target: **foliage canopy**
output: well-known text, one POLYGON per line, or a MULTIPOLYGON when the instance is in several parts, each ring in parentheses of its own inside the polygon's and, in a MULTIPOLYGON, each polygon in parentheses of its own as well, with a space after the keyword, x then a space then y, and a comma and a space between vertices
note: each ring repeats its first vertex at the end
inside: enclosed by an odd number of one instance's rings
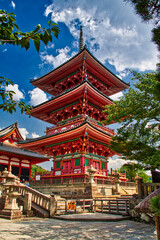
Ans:
POLYGON ((105 111, 107 115, 107 119, 105 122, 108 124, 115 122, 121 123, 123 125, 118 129, 116 137, 115 135, 111 142, 111 149, 123 155, 125 159, 132 160, 137 160, 138 162, 143 164, 150 169, 153 170, 160 167, 160 133, 159 135, 160 127, 160 99, 156 97, 155 90, 155 86, 157 83, 156 72, 141 74, 133 71, 133 80, 139 80, 134 83, 134 88, 130 88, 128 92, 118 101, 115 101, 115 104, 106 106, 104 111, 105 111))
POLYGON ((45 169, 44 170, 41 166, 34 164, 32 165, 31 174, 31 178, 33 178, 35 173, 35 172, 42 173, 49 173, 49 171, 45 169))

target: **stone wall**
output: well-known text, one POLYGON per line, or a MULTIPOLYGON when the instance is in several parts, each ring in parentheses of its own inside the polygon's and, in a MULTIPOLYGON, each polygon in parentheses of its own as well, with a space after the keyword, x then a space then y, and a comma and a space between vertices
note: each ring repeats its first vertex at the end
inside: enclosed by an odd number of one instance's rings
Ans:
MULTIPOLYGON (((115 184, 113 183, 103 184, 99 184, 93 183, 95 184, 85 183, 77 183, 57 184, 44 184, 36 182, 35 183, 31 182, 31 187, 43 193, 44 194, 49 194, 49 195, 53 194, 57 194, 63 197, 70 198, 83 198, 102 197, 106 197, 117 193, 114 193, 115 184)), ((127 183, 125 185, 121 186, 120 187, 120 194, 134 194, 136 191, 135 185, 132 183, 131 185, 127 183)))

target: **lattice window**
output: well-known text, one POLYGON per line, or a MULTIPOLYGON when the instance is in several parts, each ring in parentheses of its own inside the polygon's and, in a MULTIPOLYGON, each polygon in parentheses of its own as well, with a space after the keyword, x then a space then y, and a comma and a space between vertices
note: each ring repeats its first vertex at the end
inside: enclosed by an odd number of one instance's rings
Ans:
POLYGON ((80 159, 75 159, 75 166, 80 166, 80 159))
POLYGON ((85 166, 89 166, 89 159, 85 159, 85 166))
POLYGON ((102 170, 106 169, 105 168, 105 164, 106 163, 102 162, 102 170))
POLYGON ((60 168, 60 161, 59 161, 57 162, 56 163, 56 168, 60 168))

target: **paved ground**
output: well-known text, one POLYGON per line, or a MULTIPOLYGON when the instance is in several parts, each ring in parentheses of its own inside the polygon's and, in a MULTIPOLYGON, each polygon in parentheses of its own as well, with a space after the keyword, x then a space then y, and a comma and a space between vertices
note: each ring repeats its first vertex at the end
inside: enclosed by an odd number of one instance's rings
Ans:
POLYGON ((80 214, 67 214, 54 217, 56 219, 64 220, 77 221, 102 221, 100 222, 104 221, 108 222, 121 221, 131 219, 129 216, 124 216, 124 217, 121 215, 110 214, 100 213, 84 213, 80 214))
POLYGON ((126 239, 133 240, 141 239, 142 240, 157 239, 155 233, 154 235, 155 227, 152 225, 135 222, 130 220, 126 220, 118 222, 97 222, 81 221, 83 222, 77 221, 66 221, 54 219, 42 219, 38 218, 21 220, 22 221, 11 221, 0 218, 0 240, 24 240, 28 239, 33 240, 48 240, 52 239, 59 240, 103 240, 107 239, 110 240, 122 240, 126 239))

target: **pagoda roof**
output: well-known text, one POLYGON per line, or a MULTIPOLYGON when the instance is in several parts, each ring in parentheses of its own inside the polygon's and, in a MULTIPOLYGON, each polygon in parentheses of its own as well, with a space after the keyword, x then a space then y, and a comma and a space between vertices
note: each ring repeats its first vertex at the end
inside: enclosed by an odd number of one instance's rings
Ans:
POLYGON ((109 70, 92 55, 86 47, 84 47, 82 51, 81 51, 69 60, 50 72, 43 76, 37 79, 32 79, 31 81, 32 85, 33 85, 48 93, 52 94, 52 88, 53 90, 52 84, 53 84, 67 77, 75 72, 79 70, 85 59, 85 65, 88 72, 89 72, 106 84, 112 88, 112 93, 111 91, 110 95, 116 93, 125 89, 128 88, 129 85, 124 82, 109 70))
POLYGON ((18 148, 16 145, 7 144, 1 143, 0 146, 0 153, 11 155, 12 157, 14 156, 18 156, 16 157, 20 156, 26 159, 31 161, 33 163, 31 164, 41 163, 45 161, 49 161, 49 158, 48 157, 41 154, 36 153, 32 151, 30 151, 23 149, 18 148))
POLYGON ((19 148, 36 149, 37 152, 39 147, 46 147, 55 143, 59 143, 64 141, 67 140, 71 140, 79 137, 82 136, 87 132, 88 136, 93 139, 109 145, 110 139, 111 141, 111 136, 113 136, 113 134, 109 134, 111 133, 107 131, 107 129, 101 127, 97 125, 97 126, 93 124, 86 118, 83 123, 78 124, 80 125, 75 125, 75 128, 74 126, 69 129, 49 135, 47 135, 40 137, 32 139, 27 139, 24 141, 20 141, 19 144, 19 148))
POLYGON ((26 159, 30 160, 32 164, 35 163, 40 163, 45 161, 49 161, 49 158, 43 155, 41 155, 32 151, 29 151, 24 149, 20 149, 16 143, 20 141, 22 142, 25 141, 21 134, 20 134, 18 126, 18 124, 17 122, 1 130, 0 131, 0 154, 14 156, 20 157, 21 155, 21 159, 23 157, 26 159))
POLYGON ((18 127, 18 122, 15 122, 15 123, 1 130, 0 131, 0 142, 7 138, 12 137, 10 136, 14 134, 14 140, 24 140, 24 139, 21 134, 18 127))
MULTIPOLYGON (((51 112, 67 105, 68 104, 73 103, 73 98, 74 100, 74 102, 78 100, 79 100, 80 97, 83 96, 85 90, 87 90, 87 97, 89 101, 101 108, 106 105, 111 104, 113 104, 113 101, 111 99, 101 92, 96 88, 89 82, 85 80, 86 81, 84 81, 75 87, 74 87, 66 92, 61 94, 60 95, 53 98, 34 107, 33 108, 31 111, 30 115, 42 120, 44 120, 44 114, 47 114, 51 112)), ((44 121, 51 122, 48 116, 48 120, 46 120, 44 121)))

